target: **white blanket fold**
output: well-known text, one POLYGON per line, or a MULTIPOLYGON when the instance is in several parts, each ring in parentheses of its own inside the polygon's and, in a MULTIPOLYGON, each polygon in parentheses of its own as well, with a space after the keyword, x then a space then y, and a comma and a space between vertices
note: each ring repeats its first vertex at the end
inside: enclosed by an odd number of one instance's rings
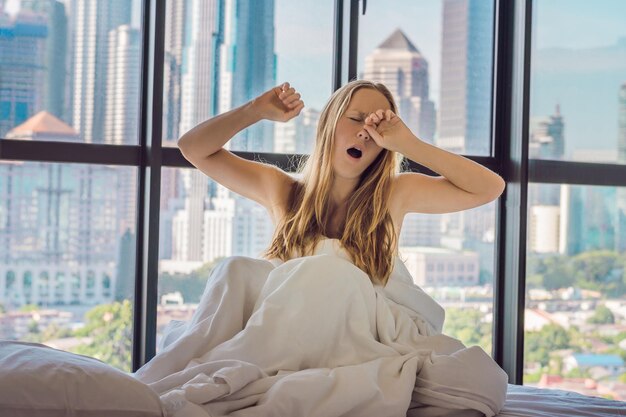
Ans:
POLYGON ((276 267, 268 261, 244 257, 229 257, 216 267, 209 280, 198 309, 189 323, 172 323, 163 338, 161 352, 135 374, 138 379, 150 385, 160 396, 169 415, 178 417, 265 416, 331 417, 336 416, 405 416, 409 407, 430 406, 445 409, 473 409, 492 417, 500 410, 506 397, 507 376, 486 353, 477 347, 465 348, 458 340, 442 335, 443 309, 413 283, 403 263, 398 259, 387 287, 374 286, 366 274, 348 261, 336 242, 325 240, 313 256, 293 259, 276 267))

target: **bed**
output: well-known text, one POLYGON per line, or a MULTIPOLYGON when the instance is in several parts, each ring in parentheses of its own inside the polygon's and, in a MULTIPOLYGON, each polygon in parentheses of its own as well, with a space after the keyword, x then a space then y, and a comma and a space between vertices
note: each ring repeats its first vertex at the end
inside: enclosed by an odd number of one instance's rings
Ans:
MULTIPOLYGON (((10 417, 54 417, 58 416, 91 417, 102 415, 110 417, 152 417, 165 416, 160 406, 158 396, 146 386, 129 375, 94 359, 61 351, 37 344, 6 341, 0 341, 0 415, 10 417)), ((559 390, 549 390, 523 386, 509 385, 506 404, 497 417, 565 417, 588 416, 603 417, 626 416, 626 402, 612 401, 559 390)), ((416 407, 408 410, 407 417, 471 417, 482 415, 476 411, 458 410, 443 410, 433 407, 416 407)))
MULTIPOLYGON (((509 384, 506 403, 503 410, 495 417, 604 417, 626 416, 626 402, 614 401, 596 397, 592 397, 566 391, 514 385, 509 384)), ((481 417, 479 412, 463 410, 457 411, 452 410, 443 413, 435 409, 418 408, 409 411, 406 417, 481 417)))

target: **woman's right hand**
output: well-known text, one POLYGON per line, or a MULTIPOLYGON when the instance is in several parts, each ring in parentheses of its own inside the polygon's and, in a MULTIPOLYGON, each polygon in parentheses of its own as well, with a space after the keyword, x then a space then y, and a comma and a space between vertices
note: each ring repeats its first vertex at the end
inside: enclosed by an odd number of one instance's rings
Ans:
POLYGON ((261 118, 274 121, 286 122, 298 115, 303 108, 304 104, 299 93, 286 82, 269 90, 256 98, 251 103, 252 107, 258 114, 261 118))

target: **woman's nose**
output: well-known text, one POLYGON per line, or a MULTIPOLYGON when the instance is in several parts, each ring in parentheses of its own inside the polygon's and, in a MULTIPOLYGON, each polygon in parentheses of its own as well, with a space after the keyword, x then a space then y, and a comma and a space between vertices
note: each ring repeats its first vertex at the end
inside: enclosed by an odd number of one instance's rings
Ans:
POLYGON ((368 140, 369 138, 369 134, 363 129, 356 135, 360 138, 364 140, 368 140))

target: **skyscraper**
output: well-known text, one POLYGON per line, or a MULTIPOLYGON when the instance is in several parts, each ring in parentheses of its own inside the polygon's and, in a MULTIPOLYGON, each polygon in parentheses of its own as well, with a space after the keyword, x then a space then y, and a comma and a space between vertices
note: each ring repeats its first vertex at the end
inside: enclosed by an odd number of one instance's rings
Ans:
POLYGON ((69 118, 66 96, 67 70, 67 59, 68 25, 65 4, 55 0, 22 0, 20 6, 22 11, 28 10, 44 15, 47 23, 47 31, 45 59, 46 67, 43 94, 44 99, 43 108, 56 117, 67 122, 69 118))
MULTIPOLYGON (((560 106, 556 105, 554 114, 547 117, 542 117, 532 118, 530 124, 529 153, 529 158, 534 159, 562 160, 564 156, 565 143, 564 132, 564 123, 563 118, 560 112, 560 106)), ((537 205, 546 206, 558 206, 560 203, 560 186, 557 184, 543 184, 535 188, 531 185, 533 192, 529 193, 530 202, 531 206, 537 205)))
POLYGON ((104 143, 117 145, 138 143, 138 113, 140 85, 141 61, 140 39, 141 35, 140 30, 132 28, 128 25, 121 25, 109 32, 108 41, 109 50, 107 57, 107 94, 103 98, 106 103, 105 111, 104 138, 104 143))
POLYGON ((85 142, 94 143, 103 143, 104 120, 107 90, 108 60, 109 48, 108 44, 110 31, 121 25, 130 24, 131 14, 130 2, 124 0, 74 0, 71 7, 72 49, 72 104, 73 108, 71 124, 79 131, 85 142))
POLYGON ((493 30, 494 2, 479 0, 444 0, 443 5, 442 57, 441 64, 441 89, 439 105, 438 134, 437 145, 453 152, 469 154, 488 155, 490 150, 492 87, 493 30))
POLYGON ((172 0, 166 2, 166 21, 164 55, 164 86, 163 109, 163 135, 164 141, 170 141, 174 142, 179 138, 181 103, 181 85, 182 81, 181 77, 182 65, 185 18, 186 0, 172 0))
POLYGON ((0 9, 0 139, 9 131, 43 109, 44 100, 46 41, 48 34, 48 30, 45 16, 28 10, 20 11, 18 15, 13 18, 0 9))
MULTIPOLYGON (((184 134, 198 124, 217 114, 216 107, 218 85, 216 77, 219 66, 219 56, 217 52, 220 42, 221 35, 220 28, 220 9, 223 0, 187 0, 184 9, 185 17, 183 26, 178 26, 173 22, 170 30, 184 30, 182 55, 181 84, 182 91, 180 117, 180 135, 184 134)), ((172 39, 172 58, 176 63, 177 45, 176 35, 171 35, 176 39, 172 39)), ((168 81, 176 84, 175 74, 169 74, 173 78, 168 81)), ((175 107, 169 109, 173 112, 172 117, 176 118, 175 107)), ((182 12, 183 7, 179 6, 176 11, 182 12)))
POLYGON ((436 117, 434 104, 429 98, 429 82, 428 63, 402 30, 397 29, 371 53, 365 57, 365 64, 364 79, 383 83, 389 88, 397 102, 399 115, 410 129, 421 139, 432 143, 434 138, 436 117))
MULTIPOLYGON (((220 16, 223 23, 223 42, 221 46, 219 109, 221 113, 243 104, 275 86, 276 80, 276 56, 274 50, 274 0, 252 2, 240 0, 223 0, 220 16)), ((272 123, 263 120, 237 134, 228 144, 231 149, 258 152, 272 152, 274 143, 273 134, 274 129, 272 123)))

